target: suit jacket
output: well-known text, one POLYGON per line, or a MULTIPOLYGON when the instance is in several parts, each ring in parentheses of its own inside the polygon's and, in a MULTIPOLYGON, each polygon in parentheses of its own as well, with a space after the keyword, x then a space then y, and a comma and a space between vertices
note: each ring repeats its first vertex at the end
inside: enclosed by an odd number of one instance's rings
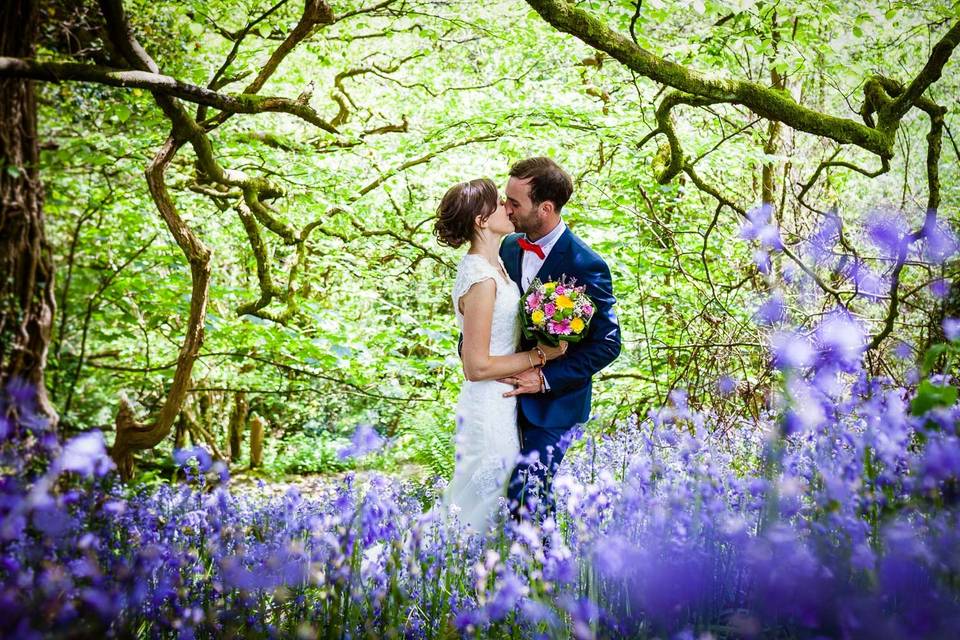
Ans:
MULTIPOLYGON (((615 300, 610 271, 603 259, 567 227, 553 247, 536 276, 544 282, 558 279, 562 276, 574 279, 578 285, 586 285, 586 292, 595 303, 595 312, 586 335, 579 343, 571 344, 563 357, 548 362, 542 370, 550 388, 548 393, 524 394, 519 396, 519 407, 526 419, 535 426, 549 428, 568 428, 589 419, 592 396, 592 376, 615 360, 621 349, 621 332, 614 309, 615 300)), ((511 234, 501 243, 500 254, 511 278, 520 290, 522 253, 517 241, 521 234, 511 234)), ((535 343, 523 340, 521 348, 531 349, 535 343)))

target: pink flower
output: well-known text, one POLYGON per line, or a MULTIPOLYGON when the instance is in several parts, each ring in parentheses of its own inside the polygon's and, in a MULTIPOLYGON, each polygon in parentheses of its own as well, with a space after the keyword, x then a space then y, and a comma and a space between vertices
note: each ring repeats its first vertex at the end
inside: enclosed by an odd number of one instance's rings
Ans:
POLYGON ((540 293, 536 292, 530 295, 527 299, 526 304, 528 310, 532 311, 540 307, 542 301, 542 297, 540 293))
POLYGON ((593 306, 589 304, 585 304, 582 308, 582 312, 585 318, 589 319, 594 312, 593 306))
POLYGON ((554 335, 569 335, 571 332, 570 323, 569 319, 565 319, 559 322, 553 321, 548 322, 548 331, 554 335))
POLYGON ((566 291, 566 290, 562 284, 558 284, 555 289, 556 296, 557 295, 563 295, 566 291))
POLYGON ((549 302, 544 305, 543 309, 546 317, 551 318, 556 311, 556 307, 554 303, 549 302))

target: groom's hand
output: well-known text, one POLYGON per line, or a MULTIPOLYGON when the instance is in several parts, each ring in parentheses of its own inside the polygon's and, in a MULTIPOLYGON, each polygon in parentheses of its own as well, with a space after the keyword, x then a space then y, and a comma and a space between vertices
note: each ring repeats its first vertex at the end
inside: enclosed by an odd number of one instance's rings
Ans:
POLYGON ((499 379, 499 382, 512 385, 516 388, 512 391, 504 393, 502 397, 513 397, 521 394, 538 393, 541 391, 541 381, 539 369, 531 368, 514 376, 499 379))

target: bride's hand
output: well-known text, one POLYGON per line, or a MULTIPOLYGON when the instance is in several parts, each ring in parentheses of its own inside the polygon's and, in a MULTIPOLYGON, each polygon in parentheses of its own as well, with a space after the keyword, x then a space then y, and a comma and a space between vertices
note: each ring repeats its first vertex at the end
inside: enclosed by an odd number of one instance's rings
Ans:
POLYGON ((538 347, 542 350, 546 357, 547 362, 562 356, 566 353, 568 347, 568 343, 564 341, 561 341, 558 346, 554 347, 543 343, 538 343, 538 347))

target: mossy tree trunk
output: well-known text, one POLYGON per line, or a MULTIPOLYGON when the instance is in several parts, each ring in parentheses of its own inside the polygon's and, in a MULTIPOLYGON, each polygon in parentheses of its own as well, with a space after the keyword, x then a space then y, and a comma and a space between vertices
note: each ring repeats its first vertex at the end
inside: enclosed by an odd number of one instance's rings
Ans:
POLYGON ((246 425, 249 407, 244 392, 239 392, 235 394, 235 400, 229 423, 229 446, 230 458, 232 462, 236 462, 241 457, 243 436, 246 425))
MULTIPOLYGON (((55 309, 53 261, 44 228, 43 190, 38 171, 39 156, 36 101, 33 80, 0 77, 0 390, 10 383, 28 385, 35 391, 38 410, 56 425, 57 414, 49 400, 44 380, 44 373, 55 309)), ((0 13, 0 55, 29 59, 34 55, 39 23, 38 3, 29 0, 9 0, 0 13)))

